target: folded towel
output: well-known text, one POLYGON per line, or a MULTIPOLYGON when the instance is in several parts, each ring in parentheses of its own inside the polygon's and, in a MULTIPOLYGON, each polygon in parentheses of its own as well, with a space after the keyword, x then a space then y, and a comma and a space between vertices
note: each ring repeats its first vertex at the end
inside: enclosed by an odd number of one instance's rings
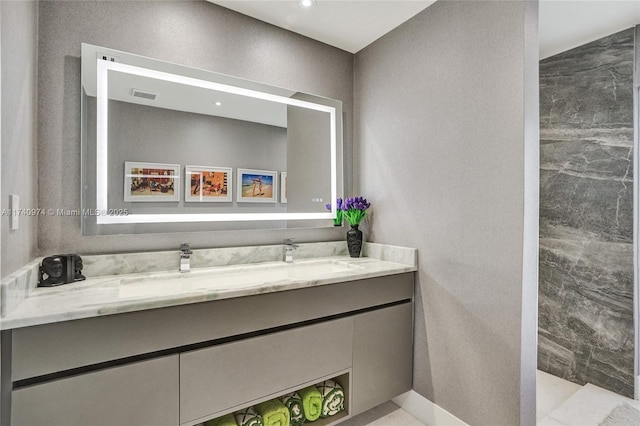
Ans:
POLYGON ((263 420, 261 416, 257 413, 254 407, 250 407, 239 411, 234 414, 238 426, 264 426, 263 420))
POLYGON ((204 422, 204 426, 238 426, 233 414, 229 414, 222 417, 217 418, 204 422))
POLYGON ((323 399, 321 417, 326 418, 334 415, 344 410, 344 404, 345 396, 343 388, 339 384, 332 380, 326 380, 316 385, 316 387, 321 394, 323 399))
POLYGON ((274 399, 255 405, 256 410, 262 417, 264 426, 290 426, 290 414, 288 409, 279 399, 274 399))
POLYGON ((297 392, 294 392, 280 397, 280 401, 289 409, 290 415, 290 426, 301 426, 305 421, 303 410, 303 405, 302 400, 300 396, 297 392))
POLYGON ((313 386, 308 387, 298 391, 303 403, 303 410, 306 420, 311 421, 317 420, 320 416, 322 408, 322 396, 318 390, 313 386))

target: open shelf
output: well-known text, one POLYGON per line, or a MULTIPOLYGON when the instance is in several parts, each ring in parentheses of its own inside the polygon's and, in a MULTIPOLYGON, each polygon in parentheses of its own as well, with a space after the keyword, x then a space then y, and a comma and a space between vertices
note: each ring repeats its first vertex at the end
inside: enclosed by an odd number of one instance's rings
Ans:
POLYGON ((341 386, 345 395, 344 406, 344 410, 330 417, 324 418, 320 418, 315 421, 305 421, 304 425, 319 426, 327 426, 339 423, 345 419, 350 417, 350 378, 351 370, 335 376, 321 378, 311 383, 306 383, 293 389, 288 389, 273 395, 251 402, 239 407, 235 407, 233 410, 225 410, 225 412, 219 413, 195 424, 191 423, 184 423, 180 426, 194 425, 192 426, 203 426, 205 421, 224 416, 224 415, 236 412, 268 400, 276 399, 287 394, 300 390, 311 385, 315 385, 325 380, 333 380, 341 386))

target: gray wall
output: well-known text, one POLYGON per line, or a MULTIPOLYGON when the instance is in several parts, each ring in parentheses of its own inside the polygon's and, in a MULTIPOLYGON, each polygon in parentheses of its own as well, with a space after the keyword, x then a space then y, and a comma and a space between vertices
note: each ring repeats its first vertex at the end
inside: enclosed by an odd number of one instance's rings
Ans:
POLYGON ((580 384, 591 383, 633 398, 634 394, 633 221, 633 89, 634 29, 630 29, 546 59, 540 62, 541 175, 540 220, 539 369, 580 384))
MULTIPOLYGON (((244 78, 304 92, 342 100, 345 120, 346 176, 350 176, 350 150, 353 102, 353 55, 348 53, 206 2, 57 1, 40 3, 39 28, 39 122, 38 133, 39 203, 42 208, 76 209, 80 207, 80 43, 84 42, 244 78)), ((231 246, 276 243, 287 237, 294 237, 299 242, 343 239, 343 229, 311 229, 153 234, 141 238, 134 235, 81 237, 80 218, 47 216, 40 219, 38 233, 39 253, 43 255, 59 252, 95 253, 169 249, 178 247, 186 238, 195 247, 231 246)))
MULTIPOLYGON (((36 3, 7 1, 2 4, 0 19, 2 67, 1 84, 3 88, 1 112, 2 127, 1 166, 2 175, 0 192, 2 210, 9 208, 9 194, 19 194, 21 208, 38 208, 36 178, 36 115, 38 10, 36 3)), ((23 216, 19 218, 19 230, 10 231, 10 216, 1 216, 2 243, 1 277, 6 276, 33 259, 36 254, 38 218, 23 216)))
POLYGON ((536 327, 538 139, 537 90, 537 2, 439 1, 356 55, 356 127, 354 135, 359 189, 371 202, 375 210, 369 224, 369 240, 419 248, 419 265, 416 302, 414 365, 414 390, 466 422, 479 425, 535 424, 535 351, 536 327))

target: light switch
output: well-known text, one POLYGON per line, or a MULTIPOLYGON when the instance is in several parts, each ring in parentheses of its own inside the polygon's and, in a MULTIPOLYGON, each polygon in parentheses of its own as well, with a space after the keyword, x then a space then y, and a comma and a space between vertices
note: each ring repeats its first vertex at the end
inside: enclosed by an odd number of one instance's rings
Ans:
POLYGON ((19 226, 19 196, 14 194, 10 195, 10 208, 11 212, 10 217, 10 230, 18 230, 19 226))

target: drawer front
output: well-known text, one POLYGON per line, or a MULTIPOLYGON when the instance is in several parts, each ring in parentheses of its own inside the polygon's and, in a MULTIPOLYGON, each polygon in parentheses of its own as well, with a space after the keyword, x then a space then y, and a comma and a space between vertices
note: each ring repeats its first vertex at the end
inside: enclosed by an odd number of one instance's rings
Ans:
POLYGON ((408 303, 386 308, 354 316, 353 371, 352 414, 356 415, 387 401, 411 389, 412 385, 413 361, 413 303, 408 303))
POLYGON ((178 393, 179 360, 177 355, 147 361, 140 362, 23 388, 12 392, 12 425, 19 426, 88 426, 147 426, 178 425, 178 393))
POLYGON ((201 419, 206 416, 236 407, 322 377, 352 367, 352 348, 353 318, 344 318, 257 337, 185 353, 180 355, 180 423, 201 419))

